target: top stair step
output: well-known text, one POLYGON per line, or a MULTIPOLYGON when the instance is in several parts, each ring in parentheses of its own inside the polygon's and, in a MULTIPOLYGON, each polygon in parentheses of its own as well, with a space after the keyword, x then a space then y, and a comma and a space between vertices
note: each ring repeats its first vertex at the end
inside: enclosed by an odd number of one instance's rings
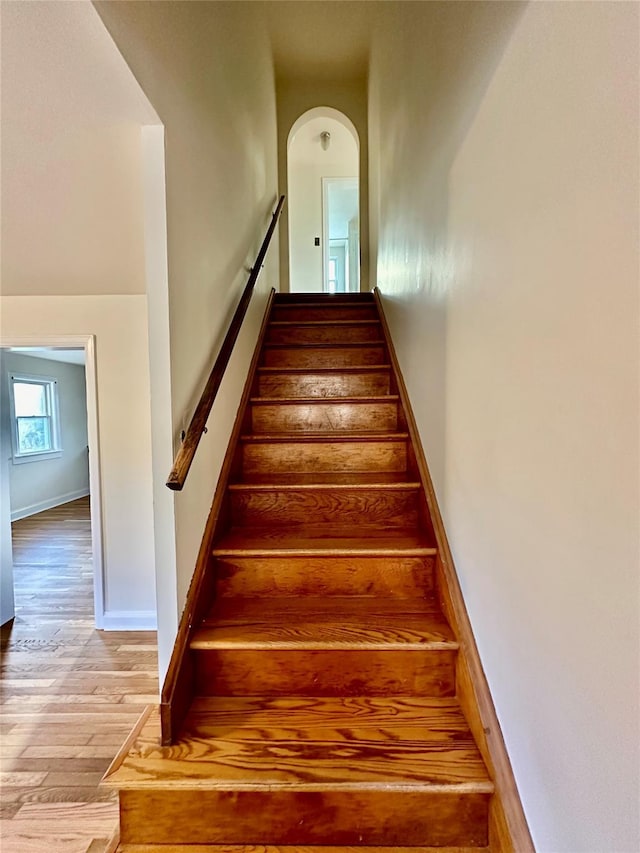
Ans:
POLYGON ((294 321, 321 320, 333 322, 339 320, 378 320, 377 306, 373 303, 335 303, 329 304, 322 302, 309 302, 304 305, 296 304, 275 304, 272 309, 271 320, 276 321, 294 321))
POLYGON ((361 304, 374 303, 374 296, 371 291, 361 292, 338 293, 332 294, 328 293, 306 292, 276 293, 274 301, 275 305, 288 304, 320 304, 333 305, 341 303, 352 303, 361 304))

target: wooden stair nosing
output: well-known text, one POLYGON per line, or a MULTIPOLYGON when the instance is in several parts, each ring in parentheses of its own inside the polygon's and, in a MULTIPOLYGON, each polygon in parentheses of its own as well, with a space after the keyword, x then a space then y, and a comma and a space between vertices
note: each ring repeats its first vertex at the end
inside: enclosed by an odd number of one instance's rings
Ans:
POLYGON ((377 365, 359 365, 344 367, 293 367, 281 366, 275 367, 260 365, 257 369, 258 374, 268 375, 287 374, 311 376, 319 375, 323 376, 335 374, 341 375, 348 374, 372 374, 391 371, 391 365, 388 363, 377 365))
POLYGON ((332 535, 327 535, 326 529, 310 528, 303 531, 297 531, 292 535, 269 528, 262 530, 254 528, 247 537, 245 530, 241 535, 232 528, 224 534, 213 544, 212 553, 215 557, 232 556, 352 556, 356 557, 369 556, 435 556, 438 550, 424 537, 414 532, 394 531, 391 536, 387 531, 367 530, 367 535, 363 537, 345 536, 336 535, 340 530, 329 531, 332 535))
POLYGON ((338 320, 323 320, 298 320, 290 321, 270 320, 269 325, 270 328, 290 328, 292 327, 299 328, 327 326, 334 327, 341 327, 354 326, 358 327, 375 325, 380 326, 380 319, 370 319, 360 320, 356 319, 338 320))
POLYGON ((399 432, 352 431, 345 433, 334 431, 319 430, 300 434, 296 432, 262 433, 248 433, 240 436, 240 442, 259 444, 259 443, 272 444, 291 443, 302 444, 321 443, 326 442, 351 443, 355 444, 373 442, 407 442, 409 433, 398 431, 399 432))
POLYGON ((388 394, 384 395, 375 395, 351 397, 332 397, 328 398, 316 397, 284 397, 278 398, 258 396, 251 397, 249 401, 251 405, 257 406, 266 405, 272 406, 289 405, 312 405, 324 404, 340 406, 345 404, 354 405, 366 405, 378 403, 382 404, 395 403, 399 403, 399 396, 395 394, 388 394))
POLYGON ((280 491, 366 491, 373 489, 387 491, 417 491, 422 487, 419 482, 410 480, 393 482, 378 482, 374 481, 365 483, 334 483, 327 481, 315 483, 306 482, 290 482, 286 483, 270 482, 261 482, 255 483, 246 479, 241 482, 231 483, 227 486, 230 492, 261 491, 267 492, 275 490, 280 491))

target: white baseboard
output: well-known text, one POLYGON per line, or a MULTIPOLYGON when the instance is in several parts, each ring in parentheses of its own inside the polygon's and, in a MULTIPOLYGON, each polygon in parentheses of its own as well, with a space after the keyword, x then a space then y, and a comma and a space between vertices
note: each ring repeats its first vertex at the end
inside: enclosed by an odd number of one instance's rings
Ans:
POLYGON ((157 630, 157 615, 155 611, 105 611, 102 618, 102 629, 106 631, 153 631, 157 630))
POLYGON ((89 489, 85 488, 80 490, 61 495, 12 511, 11 516, 11 521, 13 522, 78 499, 90 495, 89 489))

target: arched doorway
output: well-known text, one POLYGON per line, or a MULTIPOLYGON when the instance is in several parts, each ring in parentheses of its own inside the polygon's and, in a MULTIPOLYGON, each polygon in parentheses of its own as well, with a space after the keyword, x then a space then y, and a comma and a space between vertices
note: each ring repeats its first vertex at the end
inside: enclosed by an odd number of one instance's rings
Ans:
POLYGON ((287 156, 289 223, 289 256, 290 290, 300 292, 355 292, 360 291, 359 139, 354 125, 343 113, 329 107, 318 107, 304 113, 292 126, 287 143, 287 156))

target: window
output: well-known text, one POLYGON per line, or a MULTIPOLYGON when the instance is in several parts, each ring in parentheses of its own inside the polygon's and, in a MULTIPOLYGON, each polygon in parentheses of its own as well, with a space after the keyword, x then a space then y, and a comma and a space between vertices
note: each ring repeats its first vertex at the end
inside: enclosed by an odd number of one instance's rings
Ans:
POLYGON ((11 402, 13 425, 13 451, 14 461, 26 461, 47 455, 58 454, 60 450, 60 437, 56 380, 42 377, 10 375, 11 402))

